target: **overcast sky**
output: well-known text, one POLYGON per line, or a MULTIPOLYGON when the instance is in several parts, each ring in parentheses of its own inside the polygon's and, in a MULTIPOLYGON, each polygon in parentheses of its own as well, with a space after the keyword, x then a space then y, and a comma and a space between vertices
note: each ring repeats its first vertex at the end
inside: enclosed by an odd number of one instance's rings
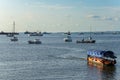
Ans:
POLYGON ((19 32, 28 30, 29 31, 48 31, 53 32, 76 31, 90 31, 90 26, 92 29, 92 31, 119 31, 120 29, 120 0, 0 0, 0 31, 12 31, 13 21, 15 21, 16 25, 16 31, 20 31, 19 32))

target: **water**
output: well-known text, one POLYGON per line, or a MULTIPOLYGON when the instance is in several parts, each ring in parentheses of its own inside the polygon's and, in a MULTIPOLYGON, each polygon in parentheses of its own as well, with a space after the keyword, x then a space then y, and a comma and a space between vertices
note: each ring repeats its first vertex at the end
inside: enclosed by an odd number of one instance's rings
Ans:
POLYGON ((96 39, 97 42, 94 44, 76 44, 75 41, 83 37, 87 37, 90 35, 86 34, 82 35, 81 36, 77 34, 72 34, 73 42, 67 43, 64 42, 63 39, 66 36, 62 33, 47 34, 41 37, 40 38, 42 42, 43 43, 39 45, 31 44, 31 45, 26 42, 29 40, 31 40, 39 37, 29 37, 26 35, 21 33, 18 37, 20 41, 16 42, 11 42, 9 37, 3 36, 5 35, 0 35, 0 80, 119 80, 120 78, 120 62, 119 58, 120 56, 119 52, 120 44, 119 46, 120 40, 120 35, 118 34, 115 35, 111 34, 96 34, 92 35, 94 39, 96 39), (116 53, 117 59, 117 63, 115 66, 111 67, 103 67, 95 65, 87 64, 86 57, 86 51, 90 49, 110 50, 111 50, 116 53))

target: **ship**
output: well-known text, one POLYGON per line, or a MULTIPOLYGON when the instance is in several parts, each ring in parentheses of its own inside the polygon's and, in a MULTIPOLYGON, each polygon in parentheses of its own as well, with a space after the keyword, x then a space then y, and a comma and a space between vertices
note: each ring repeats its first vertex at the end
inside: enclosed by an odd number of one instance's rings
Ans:
POLYGON ((95 43, 97 41, 95 40, 90 37, 90 38, 86 40, 82 39, 83 40, 77 40, 76 43, 95 43))
POLYGON ((63 39, 65 42, 72 42, 72 40, 71 36, 68 35, 67 37, 63 39))
POLYGON ((97 64, 103 66, 109 66, 117 64, 116 63, 116 58, 118 57, 116 57, 114 52, 113 51, 101 50, 89 50, 87 53, 87 61, 93 63, 93 64, 97 64))
POLYGON ((31 44, 41 44, 42 42, 38 39, 34 39, 36 40, 29 40, 28 43, 31 44))

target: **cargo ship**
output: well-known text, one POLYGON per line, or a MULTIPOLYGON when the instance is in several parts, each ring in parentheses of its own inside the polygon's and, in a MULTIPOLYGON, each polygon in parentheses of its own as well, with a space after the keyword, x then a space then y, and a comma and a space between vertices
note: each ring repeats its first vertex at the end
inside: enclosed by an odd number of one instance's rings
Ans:
POLYGON ((92 63, 100 65, 105 66, 115 65, 116 63, 116 58, 117 58, 114 53, 113 51, 109 51, 97 50, 89 50, 87 53, 87 61, 92 63))

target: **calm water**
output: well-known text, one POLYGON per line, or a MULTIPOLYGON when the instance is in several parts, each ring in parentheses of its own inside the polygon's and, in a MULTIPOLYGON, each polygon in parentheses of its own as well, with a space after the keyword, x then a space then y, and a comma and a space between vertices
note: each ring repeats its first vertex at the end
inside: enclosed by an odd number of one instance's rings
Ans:
POLYGON ((94 44, 76 44, 75 41, 83 37, 85 37, 90 36, 86 34, 79 36, 81 35, 76 34, 72 34, 73 42, 69 43, 65 43, 62 39, 66 36, 65 35, 61 33, 57 33, 55 34, 47 34, 41 37, 42 44, 40 45, 28 44, 27 41, 30 40, 37 38, 39 37, 30 37, 24 34, 21 34, 18 36, 19 40, 18 42, 11 42, 9 37, 8 37, 1 35, 0 36, 0 80, 120 80, 120 59, 119 61, 120 53, 119 54, 120 46, 120 35, 118 34, 115 35, 111 34, 102 34, 104 35, 98 34, 94 34, 92 37, 98 41, 94 44), (117 57, 117 63, 114 67, 110 67, 106 68, 107 67, 102 68, 101 66, 97 66, 89 64, 87 64, 86 57, 86 51, 90 49, 97 49, 110 50, 114 51, 117 57))

